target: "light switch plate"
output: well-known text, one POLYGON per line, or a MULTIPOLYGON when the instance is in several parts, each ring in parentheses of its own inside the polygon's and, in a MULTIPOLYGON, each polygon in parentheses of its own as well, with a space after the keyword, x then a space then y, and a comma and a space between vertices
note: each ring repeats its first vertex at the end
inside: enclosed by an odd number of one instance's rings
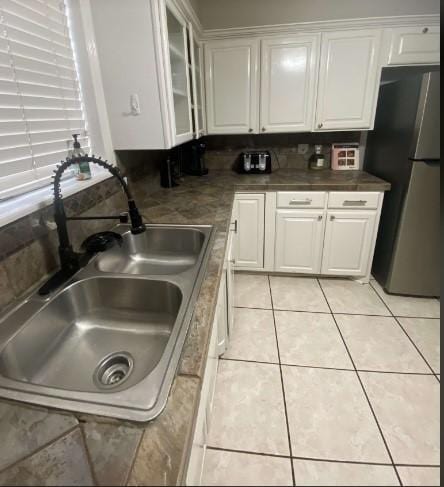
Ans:
POLYGON ((298 154, 303 155, 307 154, 309 150, 309 144, 299 144, 298 147, 298 154))

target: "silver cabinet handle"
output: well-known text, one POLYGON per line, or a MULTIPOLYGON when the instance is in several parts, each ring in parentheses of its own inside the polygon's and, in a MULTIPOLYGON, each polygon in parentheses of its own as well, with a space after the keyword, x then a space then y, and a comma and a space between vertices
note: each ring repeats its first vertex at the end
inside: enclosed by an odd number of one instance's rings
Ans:
POLYGON ((323 220, 323 216, 321 215, 318 216, 318 221, 322 221, 323 220))
POLYGON ((343 206, 366 206, 367 202, 366 200, 346 200, 343 202, 343 206))
POLYGON ((234 230, 233 228, 234 233, 237 233, 238 231, 238 220, 236 220, 230 224, 233 225, 234 225, 234 230))
POLYGON ((311 204, 313 200, 309 198, 308 198, 304 200, 298 200, 294 199, 289 202, 290 205, 309 205, 311 204))
POLYGON ((231 259, 228 261, 232 264, 236 264, 236 260, 235 259, 231 259))
POLYGON ((330 216, 330 221, 335 221, 336 217, 334 216, 330 216))

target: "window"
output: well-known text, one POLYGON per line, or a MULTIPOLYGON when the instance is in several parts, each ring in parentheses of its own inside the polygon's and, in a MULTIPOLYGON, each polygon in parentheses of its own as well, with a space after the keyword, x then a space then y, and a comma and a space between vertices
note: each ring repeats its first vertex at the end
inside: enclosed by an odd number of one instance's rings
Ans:
POLYGON ((89 141, 86 135, 86 124, 82 105, 79 81, 69 31, 69 23, 64 0, 0 0, 0 200, 26 192, 49 183, 55 165, 61 160, 66 158, 72 145, 72 134, 79 133, 82 146, 88 152, 89 141))

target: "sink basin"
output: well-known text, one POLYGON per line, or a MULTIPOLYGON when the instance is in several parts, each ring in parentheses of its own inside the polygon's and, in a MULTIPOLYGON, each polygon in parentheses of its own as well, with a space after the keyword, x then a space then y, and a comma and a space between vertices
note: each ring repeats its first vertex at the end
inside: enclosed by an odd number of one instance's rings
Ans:
POLYGON ((45 298, 34 293, 0 317, 0 397, 59 409, 129 420, 145 422, 156 418, 164 409, 178 366, 206 269, 214 233, 212 226, 178 226, 148 225, 145 234, 132 236, 127 225, 120 225, 114 230, 124 236, 122 248, 117 246, 95 257, 62 288, 45 298))
POLYGON ((182 293, 177 286, 168 282, 128 279, 122 287, 119 281, 113 278, 92 278, 72 285, 29 320, 25 327, 12 338, 0 354, 0 374, 11 379, 68 390, 94 392, 104 390, 128 388, 139 382, 153 370, 159 362, 169 340, 182 300, 182 293))
POLYGON ((135 275, 164 275, 179 274, 195 266, 205 241, 205 235, 202 231, 190 228, 179 228, 155 227, 140 235, 133 235, 129 232, 123 235, 123 243, 121 247, 116 246, 109 251, 99 255, 95 262, 97 269, 102 272, 135 275))

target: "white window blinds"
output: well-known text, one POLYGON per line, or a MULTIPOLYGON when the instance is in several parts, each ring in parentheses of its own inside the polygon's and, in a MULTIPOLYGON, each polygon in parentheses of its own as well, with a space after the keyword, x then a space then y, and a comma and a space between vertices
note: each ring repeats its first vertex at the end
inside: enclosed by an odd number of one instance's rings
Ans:
POLYGON ((71 144, 73 132, 81 134, 80 143, 88 151, 88 143, 77 72, 70 36, 66 8, 63 0, 0 0, 0 199, 17 195, 48 183, 55 164, 67 157, 71 144))

